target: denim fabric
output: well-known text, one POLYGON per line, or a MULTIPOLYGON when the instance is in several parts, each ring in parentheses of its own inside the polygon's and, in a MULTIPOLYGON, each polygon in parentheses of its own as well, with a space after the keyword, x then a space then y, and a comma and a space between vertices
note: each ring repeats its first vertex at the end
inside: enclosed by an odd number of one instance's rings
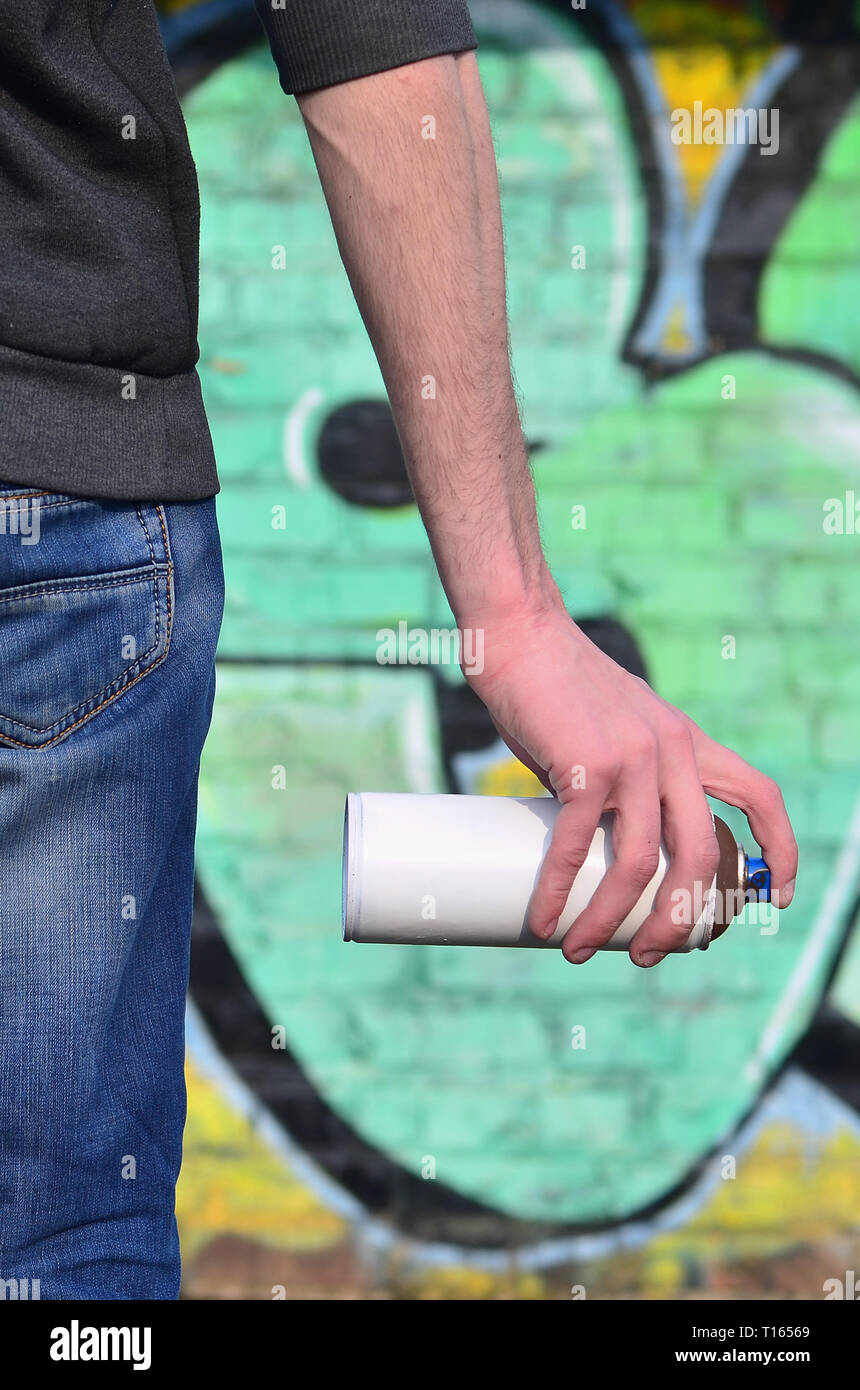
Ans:
POLYGON ((0 484, 0 1281, 0 1296, 51 1299, 173 1299, 179 1292, 179 1250, 173 1203, 184 1118, 184 1010, 188 971, 197 775, 214 693, 214 656, 223 603, 223 581, 214 500, 160 506, 97 502, 0 484))

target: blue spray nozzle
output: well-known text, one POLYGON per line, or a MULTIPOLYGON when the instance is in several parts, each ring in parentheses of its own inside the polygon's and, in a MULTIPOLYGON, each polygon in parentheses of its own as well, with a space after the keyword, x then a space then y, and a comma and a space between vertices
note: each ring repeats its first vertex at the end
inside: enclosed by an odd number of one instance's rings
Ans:
POLYGON ((771 872, 764 858, 745 856, 744 890, 746 903, 771 902, 771 872))

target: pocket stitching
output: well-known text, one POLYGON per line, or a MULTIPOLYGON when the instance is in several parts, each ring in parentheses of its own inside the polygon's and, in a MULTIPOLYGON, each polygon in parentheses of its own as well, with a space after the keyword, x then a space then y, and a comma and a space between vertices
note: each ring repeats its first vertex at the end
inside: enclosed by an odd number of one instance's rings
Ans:
MULTIPOLYGON (((144 518, 141 508, 136 509, 139 522, 144 535, 149 552, 152 565, 157 574, 157 564, 155 558, 152 542, 144 518)), ((155 611, 156 613, 156 621, 154 645, 157 648, 160 638, 160 604, 156 601, 155 611)), ((169 588, 168 590, 168 602, 169 600, 169 588)))
MULTIPOLYGON (((155 510, 159 520, 167 564, 164 576, 166 601, 166 630, 164 651, 156 660, 129 680, 127 674, 158 646, 158 641, 111 685, 120 682, 117 689, 98 705, 61 730, 51 738, 37 745, 26 742, 0 732, 0 737, 7 743, 30 752, 38 752, 48 748, 66 737, 82 724, 88 721, 127 690, 161 665, 168 655, 172 631, 172 559, 163 508, 157 504, 155 510)), ((140 508, 136 509, 145 535, 156 572, 152 580, 156 611, 156 631, 158 635, 161 604, 158 584, 159 572, 164 570, 163 562, 155 561, 149 536, 140 508)), ((137 582, 131 579, 109 581, 104 585, 90 585, 85 588, 114 587, 120 584, 137 582)), ((22 723, 7 718, 6 722, 17 727, 30 728, 22 723)), ((79 706, 66 713, 60 723, 69 718, 79 706)), ((100 697, 101 691, 90 697, 84 704, 100 697)), ((38 734, 46 730, 31 729, 38 734)), ((51 729, 56 725, 48 725, 45 729, 51 729)))
MULTIPOLYGON (((0 590, 0 603, 16 602, 33 597, 49 596, 55 593, 85 592, 103 588, 109 588, 144 582, 151 582, 151 567, 144 566, 127 572, 128 577, 114 577, 108 574, 104 578, 92 576, 98 582, 79 584, 73 576, 66 580, 37 581, 32 585, 15 586, 5 597, 0 590)), ((157 563, 152 568, 164 571, 167 567, 162 563, 157 563)), ((81 579, 88 579, 90 576, 80 576, 81 579)))
MULTIPOLYGON (((124 684, 131 684, 137 676, 127 679, 159 646, 161 599, 158 587, 158 575, 152 579, 143 579, 136 581, 120 581, 119 583, 127 583, 138 582, 152 584, 156 615, 156 631, 154 643, 132 663, 125 670, 122 674, 66 712, 61 718, 46 726, 33 726, 0 713, 0 722, 38 734, 44 734, 55 728, 118 684, 118 688, 113 694, 119 694, 124 684)), ((92 585, 82 589, 64 590, 64 592, 81 592, 103 587, 107 588, 118 587, 117 583, 111 583, 103 586, 92 585)))
MULTIPOLYGON (((74 497, 62 498, 58 500, 40 504, 40 512, 63 507, 90 505, 98 505, 101 499, 92 498, 74 497)), ((57 495, 48 492, 38 493, 29 493, 25 492, 12 495, 8 494, 0 494, 0 500, 7 501, 30 501, 42 497, 49 497, 57 495)))
POLYGON ((7 743, 24 749, 30 752, 38 752, 48 748, 71 733, 76 728, 90 719, 102 709, 117 699, 125 691, 156 669, 165 659, 167 655, 167 648, 161 656, 154 662, 130 681, 123 684, 120 689, 115 692, 94 709, 82 716, 67 728, 62 730, 50 739, 37 745, 27 743, 4 734, 0 735, 7 743))
MULTIPOLYGON (((165 656, 169 648, 172 625, 172 609, 173 575, 172 559, 165 515, 162 507, 158 504, 155 509, 158 517, 161 530, 164 553, 167 564, 166 589, 166 621, 165 656)), ((141 513, 141 524, 145 526, 144 519, 141 513)))

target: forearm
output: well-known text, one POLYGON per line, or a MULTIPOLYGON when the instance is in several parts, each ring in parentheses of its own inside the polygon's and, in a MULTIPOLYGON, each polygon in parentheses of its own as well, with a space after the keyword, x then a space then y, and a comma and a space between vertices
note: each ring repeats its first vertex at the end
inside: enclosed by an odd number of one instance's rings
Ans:
POLYGON ((493 147, 475 60, 466 54, 422 62, 315 92, 301 101, 342 255, 383 372, 408 469, 458 627, 485 629, 482 669, 468 675, 507 745, 563 802, 528 912, 533 932, 550 938, 603 812, 613 812, 613 865, 565 939, 565 955, 580 962, 611 937, 653 877, 661 837, 672 858, 649 917, 634 937, 630 955, 645 966, 685 943, 692 925, 671 915, 679 893, 696 902, 696 886, 711 885, 720 853, 705 791, 744 809, 770 866, 780 902, 790 901, 798 851, 778 788, 596 648, 570 620, 542 557, 531 477, 510 374, 505 301, 503 248, 493 147), (435 117, 435 139, 422 139, 422 120, 435 117))
POLYGON ((428 60, 305 95, 300 101, 343 260, 385 380, 412 486, 429 535, 440 575, 459 626, 473 626, 559 601, 541 551, 532 481, 510 372, 502 231, 495 160, 487 112, 473 53, 428 60), (435 139, 421 135, 428 115, 435 119, 435 139))

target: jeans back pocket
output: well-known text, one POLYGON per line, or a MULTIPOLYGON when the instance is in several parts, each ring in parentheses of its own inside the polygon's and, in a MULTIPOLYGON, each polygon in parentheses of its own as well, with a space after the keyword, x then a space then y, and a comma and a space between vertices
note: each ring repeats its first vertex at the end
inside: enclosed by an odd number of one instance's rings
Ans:
POLYGON ((108 503, 4 485, 0 487, 0 744, 33 749, 48 747, 83 725, 156 667, 168 653, 172 618, 172 568, 164 509, 153 504, 108 503))

